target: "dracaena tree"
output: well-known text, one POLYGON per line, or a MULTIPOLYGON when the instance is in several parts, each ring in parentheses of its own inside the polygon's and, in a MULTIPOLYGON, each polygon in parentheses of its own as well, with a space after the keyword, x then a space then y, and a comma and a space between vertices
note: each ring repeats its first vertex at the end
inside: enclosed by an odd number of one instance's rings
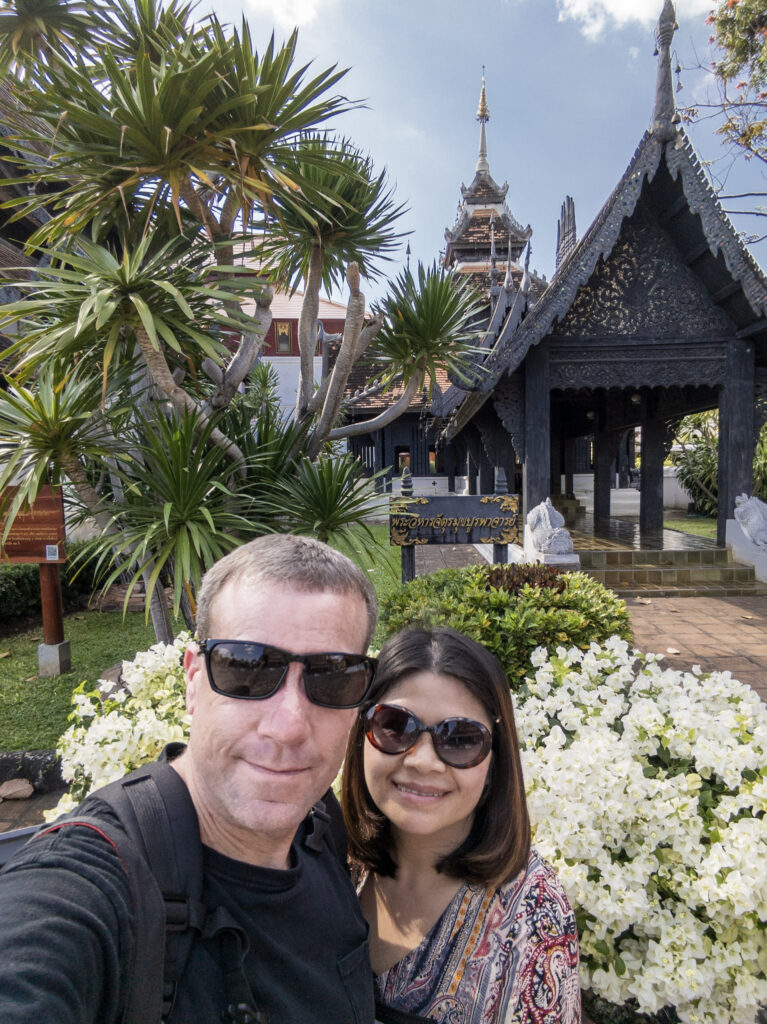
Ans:
MULTIPOLYGON (((7 217, 36 222, 26 248, 39 267, 10 277, 21 297, 0 307, 0 328, 10 340, 0 355, 7 385, 0 395, 0 451, 12 452, 0 483, 19 483, 25 501, 48 479, 67 479, 101 530, 94 547, 110 579, 120 572, 147 581, 148 601, 162 580, 173 586, 176 605, 191 614, 199 576, 216 556, 255 529, 296 529, 333 537, 362 515, 371 498, 349 456, 328 460, 329 445, 360 428, 347 422, 346 387, 352 368, 366 353, 383 359, 379 389, 401 380, 409 397, 441 366, 458 372, 469 345, 466 328, 475 300, 448 275, 434 271, 394 283, 393 299, 367 315, 360 277, 375 277, 398 243, 401 213, 385 177, 349 140, 330 134, 331 121, 355 105, 340 91, 344 70, 297 66, 295 33, 281 45, 273 38, 258 52, 246 20, 238 28, 221 24, 214 14, 195 22, 190 3, 142 0, 0 0, 0 90, 14 126, 5 134, 1 159, 14 170, 17 195, 5 203, 7 217), (295 290, 301 284, 304 292, 300 329, 302 371, 292 423, 280 419, 261 382, 250 383, 271 318, 273 287, 295 290), (318 387, 312 379, 320 288, 346 281, 350 290, 348 313, 334 365, 326 364, 318 387), (67 438, 58 454, 38 441, 31 422, 37 413, 46 415, 52 437, 67 438), (185 463, 198 467, 192 500, 188 476, 178 476, 185 463)), ((153 616, 158 637, 168 639, 169 623, 153 616)))

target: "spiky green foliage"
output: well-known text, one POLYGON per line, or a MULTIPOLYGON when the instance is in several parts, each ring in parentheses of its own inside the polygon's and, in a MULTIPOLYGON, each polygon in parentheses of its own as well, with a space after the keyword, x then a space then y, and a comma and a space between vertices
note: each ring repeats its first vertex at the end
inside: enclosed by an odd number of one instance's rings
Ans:
POLYGON ((419 262, 415 276, 408 268, 398 276, 380 307, 385 319, 383 327, 371 347, 371 356, 382 365, 390 378, 400 377, 406 384, 415 373, 423 372, 428 381, 430 394, 439 367, 460 381, 468 381, 471 376, 471 356, 477 352, 474 342, 477 333, 472 324, 482 309, 481 299, 469 283, 450 271, 436 265, 425 267, 419 262))
POLYGON ((314 135, 302 141, 298 154, 298 169, 302 182, 311 184, 319 200, 309 210, 304 206, 286 203, 282 197, 277 197, 270 209, 279 219, 280 232, 265 237, 259 251, 267 267, 293 292, 308 276, 312 252, 316 248, 321 252, 321 281, 326 290, 343 286, 345 267, 352 259, 358 263, 362 274, 371 280, 378 276, 378 261, 387 260, 403 236, 394 229, 405 207, 395 204, 385 171, 376 175, 371 158, 358 151, 348 139, 334 140, 325 135, 314 135))

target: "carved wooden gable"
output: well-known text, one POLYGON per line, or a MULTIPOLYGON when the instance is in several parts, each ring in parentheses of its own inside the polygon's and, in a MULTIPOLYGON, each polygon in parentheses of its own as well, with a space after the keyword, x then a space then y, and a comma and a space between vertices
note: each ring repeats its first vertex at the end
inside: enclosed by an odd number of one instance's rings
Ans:
POLYGON ((646 204, 640 204, 632 217, 624 221, 619 237, 607 259, 598 263, 588 284, 580 287, 570 308, 561 322, 552 327, 552 337, 604 338, 614 336, 654 339, 674 339, 725 338, 735 333, 735 327, 729 317, 712 303, 709 293, 691 269, 684 265, 672 240, 659 224, 646 204))

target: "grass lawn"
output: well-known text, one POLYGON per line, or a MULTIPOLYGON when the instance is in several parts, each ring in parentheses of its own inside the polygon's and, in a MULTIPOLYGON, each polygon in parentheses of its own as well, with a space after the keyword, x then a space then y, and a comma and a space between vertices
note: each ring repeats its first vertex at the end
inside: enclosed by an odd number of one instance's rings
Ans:
MULTIPOLYGON (((38 678, 37 673, 37 645, 42 642, 42 627, 0 639, 0 750, 53 749, 67 727, 73 689, 84 680, 93 685, 108 668, 151 646, 156 641, 151 624, 145 625, 143 612, 130 612, 123 621, 122 612, 81 611, 64 617, 64 633, 71 646, 74 671, 56 678, 38 678)), ((400 585, 400 550, 389 546, 388 524, 371 524, 372 542, 364 529, 359 527, 350 546, 338 546, 369 575, 379 599, 400 585)))
POLYGON ((694 535, 716 539, 717 525, 716 520, 708 517, 695 515, 679 515, 681 516, 664 518, 664 527, 694 535))
POLYGON ((0 750, 51 749, 67 726, 72 691, 83 679, 94 684, 108 668, 150 646, 155 638, 151 623, 145 626, 143 612, 130 612, 123 621, 122 612, 83 612, 64 616, 64 633, 71 646, 73 671, 59 677, 41 678, 37 676, 37 647, 42 641, 42 628, 0 639, 0 750))

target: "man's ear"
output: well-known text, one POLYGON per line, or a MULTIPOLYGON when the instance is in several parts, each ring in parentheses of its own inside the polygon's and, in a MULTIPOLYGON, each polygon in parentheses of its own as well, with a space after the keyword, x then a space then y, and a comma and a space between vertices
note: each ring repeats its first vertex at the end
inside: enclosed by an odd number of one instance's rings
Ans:
POLYGON ((186 649, 184 655, 184 667, 186 679, 186 691, 185 700, 187 712, 193 716, 198 696, 199 688, 204 682, 202 678, 204 671, 204 663, 196 643, 191 643, 186 649))

